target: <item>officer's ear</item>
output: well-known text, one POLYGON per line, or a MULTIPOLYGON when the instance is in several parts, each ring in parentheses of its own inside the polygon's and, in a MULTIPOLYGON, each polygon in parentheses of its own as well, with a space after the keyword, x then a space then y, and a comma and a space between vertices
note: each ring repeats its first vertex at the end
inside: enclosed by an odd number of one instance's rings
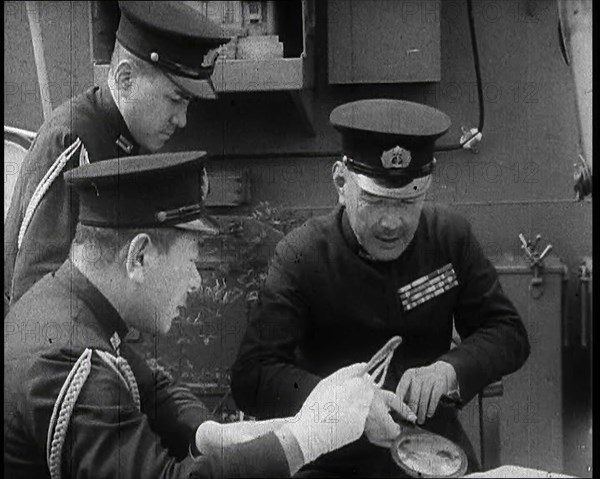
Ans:
POLYGON ((140 233, 133 238, 129 244, 125 265, 126 269, 127 277, 137 283, 143 283, 149 267, 153 264, 157 257, 158 253, 156 248, 148 234, 144 233, 140 233))
POLYGON ((339 204, 345 204, 346 199, 345 188, 344 188, 347 182, 346 174, 347 170, 346 166, 344 165, 342 161, 336 161, 332 168, 332 176, 335 187, 338 193, 338 200, 339 204))
POLYGON ((134 67, 132 61, 128 59, 122 59, 114 70, 114 81, 119 91, 127 93, 132 89, 133 83, 134 67))

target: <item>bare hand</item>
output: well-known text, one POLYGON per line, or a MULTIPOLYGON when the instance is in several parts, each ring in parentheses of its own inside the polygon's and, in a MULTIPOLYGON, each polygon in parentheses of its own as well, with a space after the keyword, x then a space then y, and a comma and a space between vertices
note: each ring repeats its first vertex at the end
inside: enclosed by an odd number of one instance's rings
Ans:
POLYGON ((426 418, 432 417, 436 410, 440 399, 442 395, 451 395, 458 387, 456 373, 452 365, 443 361, 439 361, 427 367, 413 368, 407 370, 402 377, 399 382, 396 392, 399 399, 406 402, 412 411, 416 413, 418 423, 422 425, 426 418))

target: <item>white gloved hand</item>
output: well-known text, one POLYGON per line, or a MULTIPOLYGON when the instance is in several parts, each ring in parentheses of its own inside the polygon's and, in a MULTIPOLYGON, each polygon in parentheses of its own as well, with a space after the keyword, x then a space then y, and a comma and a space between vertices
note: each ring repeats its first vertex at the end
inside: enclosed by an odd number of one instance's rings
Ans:
POLYGON ((239 423, 221 424, 214 421, 206 421, 199 426, 196 431, 195 438, 196 447, 199 452, 203 454, 207 454, 211 451, 220 451, 225 447, 254 439, 256 436, 243 428, 239 427, 239 423))
POLYGON ((277 430, 287 422, 289 418, 277 418, 273 419, 258 421, 244 421, 221 424, 214 421, 207 421, 201 424, 196 431, 195 438, 196 447, 199 452, 205 453, 212 449, 216 449, 220 450, 225 447, 237 444, 251 440, 273 431, 277 430))
POLYGON ((305 464, 314 461, 317 457, 342 447, 359 439, 364 431, 366 419, 369 412, 376 388, 375 384, 366 372, 366 363, 359 363, 341 369, 320 381, 304 403, 298 414, 289 420, 290 422, 284 426, 295 438, 303 454, 305 464))
POLYGON ((416 422, 417 418, 415 414, 410 410, 409 406, 402 402, 397 395, 393 392, 385 390, 378 390, 375 393, 365 425, 365 435, 372 444, 385 448, 389 448, 401 432, 401 427, 391 418, 390 411, 392 410, 396 411, 402 419, 412 423, 416 422))

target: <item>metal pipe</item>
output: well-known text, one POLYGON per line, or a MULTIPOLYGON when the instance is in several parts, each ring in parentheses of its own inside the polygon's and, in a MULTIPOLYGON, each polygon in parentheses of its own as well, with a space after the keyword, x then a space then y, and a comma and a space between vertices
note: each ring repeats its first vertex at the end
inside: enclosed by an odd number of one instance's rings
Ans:
POLYGON ((31 141, 35 138, 36 134, 37 133, 31 131, 5 125, 4 126, 4 133, 7 134, 11 134, 19 136, 31 141))
POLYGON ((568 287, 569 285, 568 268, 564 263, 562 267, 561 292, 561 310, 562 332, 563 348, 570 348, 570 340, 569 333, 570 335, 568 316, 568 287))
POLYGON ((484 430, 484 413, 483 396, 480 392, 478 395, 479 419, 479 428, 480 450, 480 455, 481 465, 484 470, 486 469, 488 459, 485 453, 485 439, 486 441, 484 430))
POLYGON ((581 313, 580 317, 581 321, 581 347, 585 349, 587 346, 587 304, 589 300, 588 295, 586 280, 582 279, 580 299, 581 303, 581 313))
POLYGON ((435 151, 442 152, 460 149, 466 147, 466 145, 483 132, 484 120, 484 102, 483 91, 480 67, 480 62, 477 44, 477 38, 475 30, 472 0, 467 0, 467 9, 473 59, 476 78, 477 93, 479 108, 479 121, 476 133, 472 134, 465 133, 464 140, 462 137, 459 143, 453 144, 439 145, 435 146, 435 151))
POLYGON ((581 145, 583 153, 582 163, 579 167, 579 183, 585 180, 586 184, 580 195, 580 199, 590 193, 593 161, 592 97, 593 93, 592 62, 592 0, 558 0, 558 10, 561 30, 564 34, 565 48, 569 59, 575 86, 576 104, 578 112, 578 119, 581 145))
POLYGON ((580 334, 580 344, 583 349, 588 348, 588 326, 590 309, 589 307, 591 300, 590 290, 589 286, 591 279, 591 272, 586 263, 584 261, 579 268, 580 310, 580 323, 581 327, 580 334))
POLYGON ((45 60, 43 42, 40 22, 39 7, 38 2, 34 1, 26 1, 26 7, 31 35, 40 92, 44 121, 49 118, 52 112, 52 105, 50 97, 48 75, 45 60), (44 87, 48 87, 48 93, 47 98, 44 92, 44 87))

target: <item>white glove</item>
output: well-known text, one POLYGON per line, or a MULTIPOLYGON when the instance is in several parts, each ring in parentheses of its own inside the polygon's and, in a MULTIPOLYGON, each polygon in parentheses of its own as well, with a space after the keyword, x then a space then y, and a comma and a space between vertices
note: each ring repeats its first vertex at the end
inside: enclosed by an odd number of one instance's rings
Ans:
POLYGON ((304 403, 299 413, 284 426, 295 438, 303 454, 305 464, 314 461, 317 457, 342 447, 359 439, 364 431, 366 419, 370 409, 376 387, 370 376, 366 372, 366 363, 359 363, 341 369, 320 381, 304 403))
POLYGON ((242 443, 256 438, 260 436, 276 430, 286 423, 287 419, 282 418, 268 420, 236 422, 223 424, 212 421, 207 421, 201 424, 198 428, 195 435, 196 449, 202 453, 206 453, 210 450, 222 450, 222 448, 232 445, 242 443))
POLYGON ((426 418, 432 417, 436 410, 440 399, 442 395, 452 396, 458 394, 458 383, 456 373, 453 366, 446 362, 442 361, 438 361, 426 367, 413 368, 406 370, 399 382, 396 392, 401 401, 406 402, 411 409, 418 417, 417 422, 422 425, 426 418))
POLYGON ((206 421, 200 425, 196 431, 195 437, 196 447, 200 453, 205 454, 212 450, 219 451, 223 448, 230 445, 248 441, 255 437, 237 427, 238 423, 225 424, 221 424, 214 421, 206 421))
POLYGON ((394 410, 405 420, 409 422, 414 423, 417 419, 416 415, 410 410, 409 406, 402 402, 396 394, 390 391, 384 390, 378 390, 375 393, 365 425, 365 435, 372 444, 389 449, 393 442, 401 434, 401 427, 392 418, 390 414, 390 410, 394 410))

